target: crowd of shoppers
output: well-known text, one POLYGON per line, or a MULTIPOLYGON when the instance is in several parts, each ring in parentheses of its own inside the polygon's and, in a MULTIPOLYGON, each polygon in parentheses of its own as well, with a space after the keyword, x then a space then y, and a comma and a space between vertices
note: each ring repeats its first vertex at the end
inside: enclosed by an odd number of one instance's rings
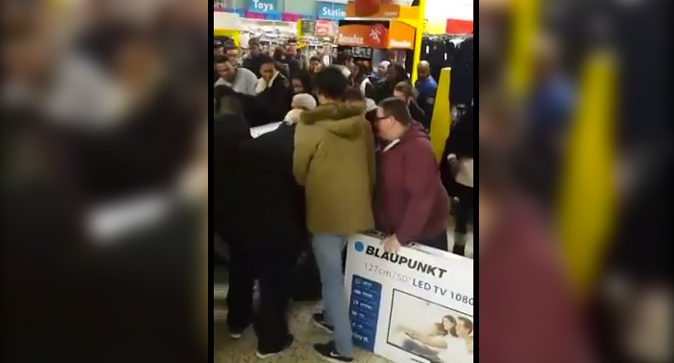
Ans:
MULTIPOLYGON (((414 241, 444 250, 448 248, 449 201, 428 135, 429 121, 418 101, 419 94, 402 66, 383 61, 374 73, 345 53, 339 53, 327 66, 319 56, 306 60, 298 55, 295 42, 277 49, 272 57, 260 53, 254 40, 249 46, 250 52, 239 66, 226 49, 216 52, 215 109, 215 206, 216 232, 230 247, 230 280, 228 322, 231 337, 238 338, 251 323, 258 336, 258 357, 265 358, 284 351, 294 341, 287 328, 286 313, 292 288, 291 275, 299 256, 310 250, 319 274, 324 311, 311 317, 314 324, 333 333, 333 340, 313 346, 320 356, 332 362, 352 362, 354 353, 347 300, 344 288, 344 250, 348 236, 365 230, 376 229, 385 233, 384 248, 392 253, 414 241), (254 139, 250 134, 250 127, 281 121, 279 127, 254 139), (260 305, 257 316, 251 313, 254 279, 259 279, 260 305)), ((432 103, 434 82, 426 75, 419 81, 426 101, 432 103)))

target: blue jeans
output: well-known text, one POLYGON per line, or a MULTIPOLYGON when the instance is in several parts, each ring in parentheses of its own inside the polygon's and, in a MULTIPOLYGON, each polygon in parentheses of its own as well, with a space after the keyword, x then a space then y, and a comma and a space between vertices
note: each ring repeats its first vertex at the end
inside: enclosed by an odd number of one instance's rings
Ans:
POLYGON ((324 317, 329 325, 333 326, 334 330, 334 337, 337 353, 345 357, 353 357, 353 350, 352 333, 346 293, 344 283, 343 263, 342 252, 346 243, 346 238, 342 236, 323 234, 315 234, 312 239, 312 246, 315 256, 322 284, 322 292, 324 307, 324 317))

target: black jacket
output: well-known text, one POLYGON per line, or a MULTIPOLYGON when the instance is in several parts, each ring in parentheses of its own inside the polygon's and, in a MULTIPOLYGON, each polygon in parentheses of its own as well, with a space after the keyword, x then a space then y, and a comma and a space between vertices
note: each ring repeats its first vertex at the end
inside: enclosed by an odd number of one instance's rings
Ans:
POLYGON ((374 95, 375 93, 374 101, 378 103, 387 98, 393 96, 395 85, 390 83, 386 80, 383 80, 375 84, 375 88, 374 95))
POLYGON ((423 110, 415 101, 411 101, 408 106, 408 109, 412 118, 422 124, 426 130, 430 130, 430 121, 427 116, 423 110))
POLYGON ((199 114, 194 105, 187 101, 182 89, 171 82, 156 86, 155 93, 146 104, 128 115, 128 120, 109 132, 97 134, 73 128, 63 131, 63 145, 71 159, 69 164, 77 171, 76 176, 78 187, 87 198, 103 201, 169 186, 178 175, 192 156, 192 151, 200 125, 198 121, 199 114))
POLYGON ((258 126, 274 122, 282 121, 287 113, 290 109, 290 103, 292 95, 289 86, 289 80, 280 73, 277 73, 270 86, 256 96, 256 109, 263 112, 259 116, 254 119, 248 119, 252 127, 258 126))
POLYGON ((228 184, 236 166, 236 161, 238 157, 237 148, 242 141, 252 139, 249 127, 244 119, 229 115, 224 115, 215 118, 213 126, 213 169, 214 175, 213 218, 215 231, 222 237, 226 225, 225 214, 229 209, 227 196, 231 188, 228 184))
POLYGON ((303 190, 296 182, 292 172, 295 126, 282 124, 278 129, 253 139, 242 140, 237 146, 235 161, 231 164, 232 168, 225 178, 216 179, 216 203, 224 203, 220 221, 224 227, 221 237, 230 244, 237 244, 253 252, 259 249, 267 250, 280 247, 297 247, 305 242, 307 238, 305 215, 305 203, 303 190))
POLYGON ((458 159, 465 158, 474 158, 474 136, 475 126, 472 105, 467 111, 451 128, 450 134, 446 142, 442 158, 440 162, 441 179, 445 187, 450 190, 455 182, 453 178, 450 174, 447 158, 450 154, 456 155, 458 159))
POLYGON ((243 62, 242 66, 247 69, 251 71, 259 78, 261 77, 260 70, 262 63, 262 57, 258 56, 256 57, 246 57, 243 61, 243 62))
POLYGON ((298 74, 302 67, 300 63, 301 62, 296 59, 291 57, 287 57, 285 61, 289 68, 289 72, 290 78, 291 78, 298 74))

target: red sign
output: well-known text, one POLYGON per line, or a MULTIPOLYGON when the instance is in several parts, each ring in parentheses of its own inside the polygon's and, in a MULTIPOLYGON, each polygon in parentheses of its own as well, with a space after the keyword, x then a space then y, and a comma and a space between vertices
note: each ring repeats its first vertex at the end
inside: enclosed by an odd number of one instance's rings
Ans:
POLYGON ((320 37, 324 36, 328 36, 332 34, 333 30, 333 22, 330 20, 317 20, 315 26, 315 35, 320 37))
POLYGON ((384 25, 379 23, 371 25, 355 24, 343 25, 339 27, 337 42, 338 45, 361 47, 367 47, 380 49, 384 49, 387 47, 388 39, 388 31, 384 25))
POLYGON ((446 34, 473 34, 473 21, 452 19, 447 19, 446 26, 446 34))
POLYGON ((416 29, 402 21, 392 20, 367 25, 363 24, 346 24, 339 27, 337 42, 338 45, 354 47, 366 47, 378 49, 389 49, 408 50, 414 47, 416 29))

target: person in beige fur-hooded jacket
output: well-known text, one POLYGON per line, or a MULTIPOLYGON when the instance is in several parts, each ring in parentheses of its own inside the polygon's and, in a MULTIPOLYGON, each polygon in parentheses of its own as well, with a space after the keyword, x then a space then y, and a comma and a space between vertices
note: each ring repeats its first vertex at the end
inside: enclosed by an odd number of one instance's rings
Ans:
POLYGON ((364 117, 362 108, 339 101, 334 101, 323 96, 318 96, 322 101, 320 106, 301 113, 295 136, 294 173, 298 182, 306 187, 307 199, 308 229, 314 233, 327 233, 345 235, 362 231, 374 227, 370 202, 374 185, 375 170, 374 159, 374 138, 370 125, 364 117))
POLYGON ((334 331, 334 342, 314 345, 315 350, 326 359, 348 362, 353 360, 353 347, 347 300, 344 290, 344 282, 342 253, 348 235, 374 228, 374 220, 371 204, 375 179, 374 138, 371 126, 365 118, 363 107, 345 103, 344 98, 348 83, 346 78, 338 68, 331 66, 320 71, 314 76, 320 107, 301 113, 300 122, 296 127, 293 160, 293 171, 297 182, 305 187, 306 199, 307 229, 312 233, 312 246, 321 278, 325 312, 313 315, 313 322, 334 331))

